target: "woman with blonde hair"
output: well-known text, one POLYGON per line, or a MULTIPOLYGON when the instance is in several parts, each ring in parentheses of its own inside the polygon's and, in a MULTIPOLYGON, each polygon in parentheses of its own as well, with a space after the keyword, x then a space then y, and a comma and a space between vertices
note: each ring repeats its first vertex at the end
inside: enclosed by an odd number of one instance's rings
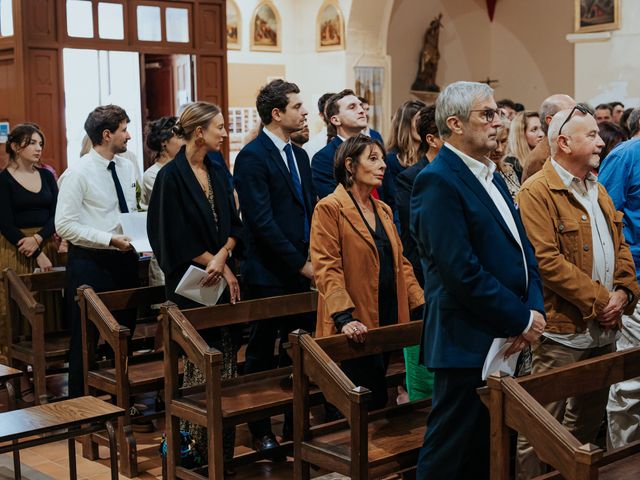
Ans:
MULTIPOLYGON (((147 229, 152 249, 165 276, 167 298, 182 308, 192 308, 200 305, 176 293, 176 287, 189 267, 193 265, 205 270, 208 275, 203 282, 204 287, 213 286, 224 278, 228 285, 219 303, 240 301, 240 288, 231 264, 232 251, 237 250, 242 231, 242 224, 223 168, 207 156, 208 151, 220 151, 227 134, 222 113, 218 106, 207 102, 195 102, 185 108, 173 129, 176 136, 185 142, 174 158, 158 172, 149 203, 147 229)), ((223 353, 222 378, 237 377, 236 356, 236 344, 231 329, 222 326, 202 332, 203 339, 223 353)), ((207 458, 207 433, 205 428, 186 422, 182 427, 188 430, 202 458, 207 458)), ((184 367, 183 388, 205 383, 204 374, 191 362, 185 361, 184 367)), ((223 429, 224 462, 232 460, 235 440, 235 427, 223 429)))
POLYGON ((519 181, 521 181, 524 167, 523 163, 525 159, 531 151, 545 136, 541 126, 541 122, 538 113, 533 111, 524 111, 518 113, 511 122, 507 145, 507 150, 505 158, 506 163, 511 164, 517 176, 519 181))
POLYGON ((397 175, 405 169, 417 163, 425 154, 427 147, 418 134, 416 123, 419 111, 426 106, 424 102, 417 100, 411 100, 403 103, 398 109, 392 119, 392 127, 391 136, 387 148, 388 152, 385 159, 395 192, 395 182, 397 175))

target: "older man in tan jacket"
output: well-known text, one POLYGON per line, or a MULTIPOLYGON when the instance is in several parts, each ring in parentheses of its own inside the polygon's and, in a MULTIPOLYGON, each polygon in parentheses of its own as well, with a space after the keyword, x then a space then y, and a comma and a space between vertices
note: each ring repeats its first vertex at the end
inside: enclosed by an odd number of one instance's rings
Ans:
MULTIPOLYGON (((551 157, 538 172, 524 184, 518 196, 518 203, 527 234, 535 250, 543 283, 547 326, 539 343, 532 346, 533 360, 532 374, 612 352, 622 313, 632 314, 639 292, 632 255, 622 233, 622 214, 616 210, 604 187, 598 183, 593 171, 599 164, 599 153, 604 144, 598 133, 597 121, 580 106, 558 112, 551 121, 548 135, 551 157)), ((551 403, 545 407, 583 443, 594 441, 605 412, 608 389, 601 392, 551 403)), ((526 440, 520 438, 518 444, 519 478, 528 479, 542 473, 542 465, 526 440)))

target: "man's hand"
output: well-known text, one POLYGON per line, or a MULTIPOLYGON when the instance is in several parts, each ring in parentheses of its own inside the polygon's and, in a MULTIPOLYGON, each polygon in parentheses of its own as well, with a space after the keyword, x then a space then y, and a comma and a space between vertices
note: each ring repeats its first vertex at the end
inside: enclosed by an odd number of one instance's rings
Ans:
POLYGON ((312 265, 310 261, 307 261, 301 269, 299 270, 300 274, 309 279, 313 281, 314 279, 314 274, 312 265))
POLYGON ((609 301, 598 318, 601 327, 606 330, 611 329, 616 327, 620 321, 625 307, 627 304, 628 298, 625 290, 617 290, 613 292, 610 292, 609 301))
POLYGON ((530 328, 527 332, 522 334, 523 339, 529 343, 533 343, 538 340, 540 336, 544 333, 546 322, 542 314, 537 311, 532 310, 533 320, 530 328))
POLYGON ((121 251, 127 251, 132 250, 132 246, 130 242, 130 238, 126 236, 122 235, 113 235, 110 242, 110 246, 114 246, 121 251))
POLYGON ((522 351, 529 343, 525 339, 523 335, 515 337, 510 337, 507 341, 511 341, 513 342, 505 352, 504 354, 505 358, 510 356, 515 353, 522 351))

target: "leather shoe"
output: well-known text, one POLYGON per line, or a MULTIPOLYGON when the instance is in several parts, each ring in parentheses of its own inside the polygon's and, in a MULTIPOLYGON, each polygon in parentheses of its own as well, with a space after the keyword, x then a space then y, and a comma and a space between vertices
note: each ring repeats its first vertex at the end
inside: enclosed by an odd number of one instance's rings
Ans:
MULTIPOLYGON (((280 445, 273 434, 267 434, 259 438, 254 438, 253 443, 254 449, 259 452, 267 452, 276 449, 280 447, 280 445)), ((287 458, 281 453, 277 453, 271 457, 275 461, 282 461, 287 458)))

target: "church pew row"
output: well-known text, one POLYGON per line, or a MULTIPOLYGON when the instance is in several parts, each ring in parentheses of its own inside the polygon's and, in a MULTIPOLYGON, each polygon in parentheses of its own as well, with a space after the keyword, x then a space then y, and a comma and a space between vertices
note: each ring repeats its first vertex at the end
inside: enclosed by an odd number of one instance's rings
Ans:
POLYGON ((556 471, 538 478, 543 479, 590 480, 619 480, 640 478, 640 442, 635 442, 624 447, 606 452, 594 444, 582 444, 542 406, 551 402, 589 393, 608 387, 613 384, 640 376, 640 347, 587 360, 539 374, 522 377, 517 379, 502 373, 491 375, 481 396, 489 408, 491 420, 491 478, 495 480, 508 480, 510 473, 508 428, 513 429, 527 438, 542 461, 553 467, 556 471))
POLYGON ((422 326, 422 321, 383 327, 369 331, 364 345, 352 342, 343 334, 316 339, 304 331, 297 331, 290 334, 290 349, 293 360, 294 396, 294 478, 304 480, 310 479, 310 466, 313 465, 348 476, 354 480, 361 480, 386 477, 391 474, 413 470, 417 463, 418 453, 422 445, 426 428, 426 419, 431 407, 430 399, 422 400, 369 412, 367 405, 371 392, 366 388, 354 385, 339 367, 337 362, 385 352, 392 352, 419 343, 422 326), (310 428, 310 406, 314 389, 311 385, 317 385, 326 400, 335 406, 344 416, 345 420, 310 428))

